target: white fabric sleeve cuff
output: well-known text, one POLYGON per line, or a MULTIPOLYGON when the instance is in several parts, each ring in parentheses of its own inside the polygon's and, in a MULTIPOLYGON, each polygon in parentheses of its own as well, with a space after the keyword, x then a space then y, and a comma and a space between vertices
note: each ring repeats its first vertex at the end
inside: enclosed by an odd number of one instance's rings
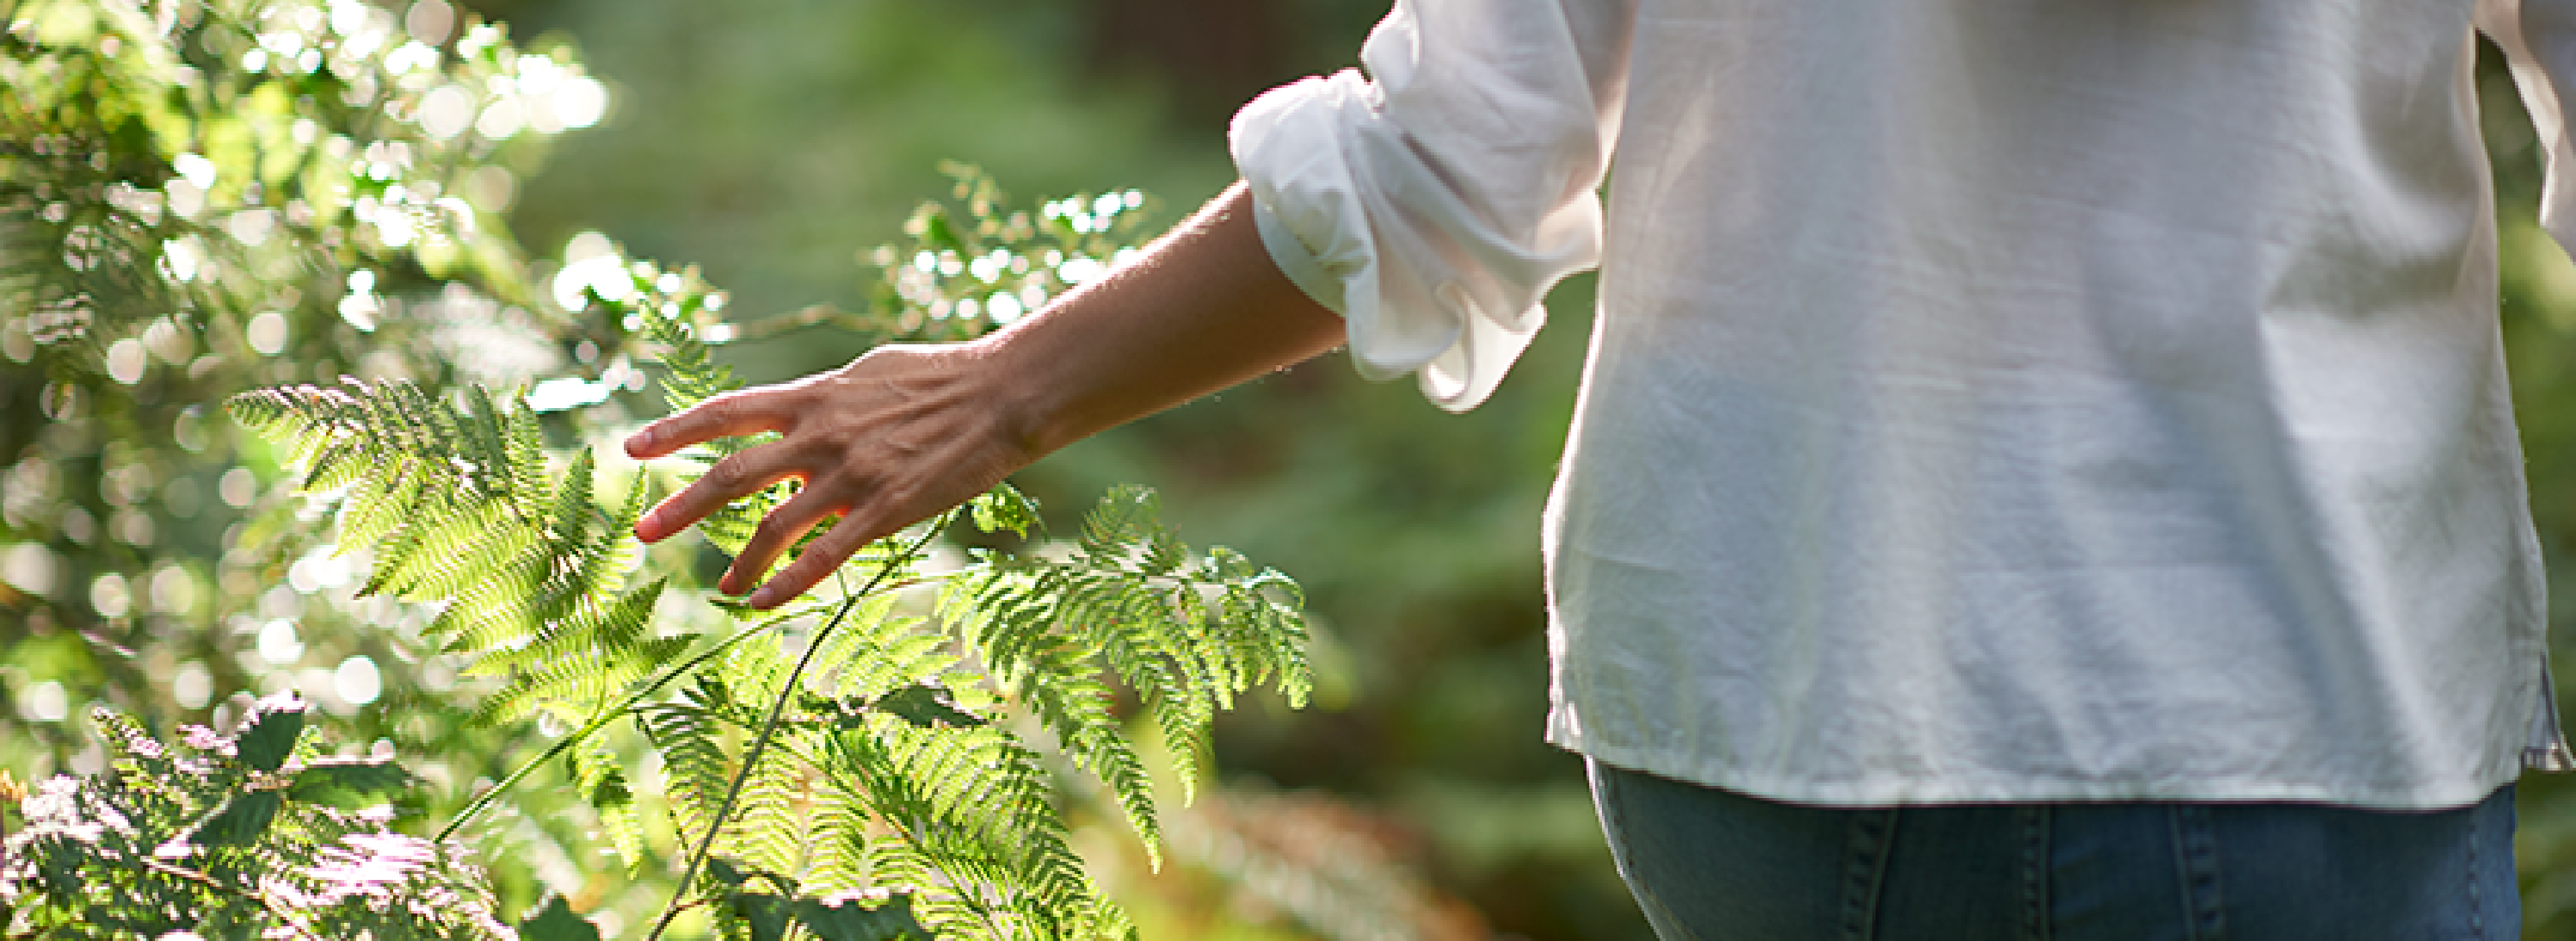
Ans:
POLYGON ((2572 141, 2565 108, 2571 81, 2576 81, 2576 12, 2569 4, 2539 0, 2480 0, 2476 9, 2477 24, 2503 51, 2545 157, 2545 179, 2539 212, 2541 224, 2565 250, 2576 252, 2576 191, 2576 181, 2568 177, 2576 171, 2576 141, 2572 141))
POLYGON ((1598 263, 1603 218, 1596 190, 1608 154, 1607 115, 1615 110, 1620 45, 1615 30, 1577 27, 1555 3, 1515 0, 1435 4, 1399 2, 1361 50, 1368 74, 1352 69, 1275 88, 1242 107, 1232 122, 1229 147, 1254 203, 1260 237, 1279 269, 1314 300, 1343 314, 1354 364, 1369 379, 1416 374, 1426 396, 1446 410, 1465 411, 1487 398, 1545 319, 1544 296, 1557 280, 1598 263))

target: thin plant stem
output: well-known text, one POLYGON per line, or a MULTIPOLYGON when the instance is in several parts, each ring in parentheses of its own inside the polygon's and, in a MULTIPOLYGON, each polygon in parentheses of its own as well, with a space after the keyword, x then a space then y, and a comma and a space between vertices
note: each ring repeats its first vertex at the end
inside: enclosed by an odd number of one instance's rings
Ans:
POLYGON ((831 619, 811 637, 772 704, 729 787, 728 792, 690 856, 670 899, 646 941, 658 941, 681 909, 681 903, 721 831, 782 718, 787 705, 801 687, 802 676, 827 638, 844 622, 856 603, 871 594, 900 566, 918 557, 921 550, 943 529, 954 513, 937 517, 912 544, 901 553, 887 560, 859 591, 846 593, 831 619))
POLYGON ((485 791, 448 823, 438 835, 438 840, 445 841, 536 768, 542 766, 618 717, 629 714, 634 707, 657 693, 671 682, 751 636, 768 631, 777 621, 740 631, 665 673, 651 684, 631 694, 613 708, 603 709, 581 728, 559 740, 540 756, 522 764, 500 782, 485 791))

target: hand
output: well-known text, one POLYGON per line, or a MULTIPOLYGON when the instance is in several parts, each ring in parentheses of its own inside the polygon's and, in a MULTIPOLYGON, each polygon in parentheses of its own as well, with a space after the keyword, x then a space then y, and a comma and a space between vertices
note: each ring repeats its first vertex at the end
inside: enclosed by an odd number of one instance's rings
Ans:
POLYGON ((792 382, 722 394, 647 426, 626 440, 627 452, 640 460, 658 457, 719 437, 778 431, 782 438, 725 458, 687 488, 663 501, 636 523, 636 535, 647 543, 664 539, 736 500, 791 478, 804 482, 800 490, 761 521, 717 586, 728 595, 745 592, 808 530, 837 515, 839 521, 746 600, 754 608, 773 608, 802 594, 867 544, 982 493, 1040 454, 1014 424, 1011 398, 985 382, 991 361, 976 344, 881 347, 836 370, 792 382))
POLYGON ((880 347, 841 369, 789 383, 721 395, 646 427, 627 441, 627 452, 640 459, 656 458, 713 438, 777 431, 783 438, 725 459, 637 522, 637 536, 648 542, 664 539, 731 502, 792 477, 805 486, 760 523, 717 587, 728 594, 744 592, 804 533, 836 514, 841 519, 748 600, 754 608, 772 608, 802 594, 862 546, 973 497, 1039 457, 1090 434, 1318 355, 1344 341, 1343 322, 1281 275, 1258 237, 1248 190, 1238 183, 1133 260, 1005 328, 962 345, 880 347))

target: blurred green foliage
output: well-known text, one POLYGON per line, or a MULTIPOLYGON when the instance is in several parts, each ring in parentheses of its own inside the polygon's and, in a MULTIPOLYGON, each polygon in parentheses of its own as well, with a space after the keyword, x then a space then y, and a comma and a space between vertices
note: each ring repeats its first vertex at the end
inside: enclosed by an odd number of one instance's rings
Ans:
POLYGON ((83 701, 99 696, 152 728, 207 714, 224 691, 309 686, 326 712, 368 722, 357 706, 455 687, 454 669, 403 627, 418 618, 346 596, 347 566, 304 550, 314 522, 276 481, 277 457, 218 413, 222 397, 247 388, 357 374, 434 382, 515 382, 566 365, 575 343, 557 309, 536 297, 527 263, 491 210, 555 131, 595 118, 602 86, 558 58, 510 47, 499 28, 453 19, 431 22, 356 3, 139 4, 15 0, 0 4, 0 51, 0 294, 0 473, 9 483, 0 510, 1 693, 11 708, 0 736, 24 773, 100 764, 70 733, 83 701))
MULTIPOLYGON (((224 729, 246 716, 252 697, 300 689, 338 736, 420 757, 421 797, 397 805, 397 827, 450 813, 540 730, 471 724, 471 697, 487 686, 422 632, 435 612, 357 594, 352 563, 319 539, 328 523, 284 480, 282 455, 221 414, 223 398, 257 386, 330 381, 343 373, 447 387, 470 382, 506 387, 568 370, 628 382, 542 288, 544 271, 511 241, 501 210, 557 133, 601 118, 608 93, 559 46, 517 47, 501 29, 438 2, 387 8, 356 2, 0 0, 0 359, 0 644, 0 757, 18 778, 106 771, 114 754, 84 729, 89 703, 104 703, 156 735, 189 723, 224 729)), ((544 788, 484 832, 525 864, 498 873, 505 902, 533 901, 541 883, 580 887, 586 816, 568 810, 570 793, 544 788)))

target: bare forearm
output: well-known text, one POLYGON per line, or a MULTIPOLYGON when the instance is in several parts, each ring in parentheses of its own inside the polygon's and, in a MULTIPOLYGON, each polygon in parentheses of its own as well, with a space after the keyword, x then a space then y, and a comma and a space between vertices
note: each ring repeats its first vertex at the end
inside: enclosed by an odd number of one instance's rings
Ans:
POLYGON ((1027 441, 1036 454, 1047 453, 1088 435, 1314 357, 1345 342, 1341 317, 1317 304, 1280 273, 1259 239, 1247 191, 1239 183, 1110 276, 1071 292, 1038 314, 978 341, 976 355, 1006 384, 1027 441))
POLYGON ((646 542, 666 538, 725 504, 785 479, 806 484, 758 524, 718 587, 744 593, 811 527, 840 519, 747 601, 755 607, 774 607, 808 590, 862 546, 984 491, 1032 460, 1087 435, 1312 357, 1343 342, 1342 320, 1309 299, 1280 273, 1259 240, 1248 199, 1239 185, 1105 280, 1073 291, 1028 319, 969 344, 881 346, 840 369, 788 383, 727 393, 645 427, 626 442, 635 458, 656 458, 712 438, 778 431, 781 438, 726 458, 639 520, 635 532, 646 542))

